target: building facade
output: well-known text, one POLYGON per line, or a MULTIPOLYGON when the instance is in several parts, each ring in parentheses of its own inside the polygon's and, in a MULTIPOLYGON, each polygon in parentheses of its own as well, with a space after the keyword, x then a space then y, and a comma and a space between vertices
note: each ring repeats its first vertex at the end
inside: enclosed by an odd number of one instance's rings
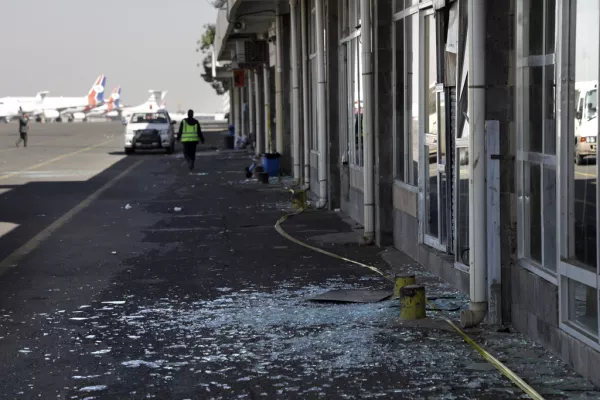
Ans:
POLYGON ((219 12, 215 49, 218 61, 246 75, 244 85, 233 89, 231 107, 238 135, 253 135, 258 152, 280 152, 285 170, 314 195, 317 207, 340 208, 364 226, 365 242, 397 247, 471 297, 471 304, 460 319, 464 326, 507 323, 538 340, 595 383, 600 385, 600 371, 593 367, 600 362, 600 286, 598 220, 597 105, 600 41, 600 4, 591 0, 516 0, 494 1, 466 0, 311 0, 269 1, 232 0, 219 12))

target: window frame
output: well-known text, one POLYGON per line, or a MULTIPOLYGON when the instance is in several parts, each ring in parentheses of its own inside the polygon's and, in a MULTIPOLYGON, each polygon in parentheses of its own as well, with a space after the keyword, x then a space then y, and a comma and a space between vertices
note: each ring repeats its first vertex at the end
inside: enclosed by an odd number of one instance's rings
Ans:
MULTIPOLYGON (((399 61, 396 56, 397 50, 396 35, 397 22, 402 19, 411 18, 417 14, 417 21, 418 41, 419 43, 417 55, 419 68, 423 65, 423 20, 422 10, 429 12, 428 8, 432 8, 433 1, 429 1, 425 1, 395 13, 392 18, 392 54, 393 62, 392 86, 394 87, 393 104, 393 137, 394 155, 393 160, 394 180, 403 187, 410 187, 419 188, 422 174, 420 169, 422 154, 417 155, 419 164, 415 175, 413 147, 413 138, 414 132, 408 132, 408 124, 412 123, 412 114, 410 121, 406 116, 403 120, 403 132, 398 132, 397 120, 398 106, 396 100, 398 87, 397 86, 396 70, 399 61), (401 133, 404 138, 404 148, 402 160, 398 160, 398 150, 399 142, 398 138, 401 133), (404 163, 404 177, 398 176, 398 163, 404 163), (415 182, 414 176, 418 177, 415 182)), ((406 35, 403 35, 404 49, 402 64, 405 83, 407 82, 407 70, 406 59, 407 49, 412 48, 412 41, 407 47, 406 35)), ((421 132, 423 128, 423 120, 419 117, 419 128, 416 133, 418 136, 418 144, 417 149, 423 148, 423 142, 421 132)), ((423 109, 421 102, 422 90, 421 84, 422 77, 419 75, 419 86, 417 90, 419 94, 419 116, 423 109)), ((406 90, 404 90, 405 100, 401 112, 406 113, 407 102, 406 99, 406 90)), ((424 236, 419 234, 419 241, 422 242, 424 236)), ((406 24, 404 23, 402 27, 406 33, 406 24)), ((393 13, 396 5, 392 4, 392 11, 393 13)))
MULTIPOLYGON (((561 88, 565 92, 561 94, 561 120, 559 125, 558 146, 558 154, 561 170, 558 176, 560 187, 558 218, 560 243, 557 247, 557 257, 560 261, 558 270, 559 314, 559 327, 566 332, 597 350, 600 350, 600 307, 597 306, 600 302, 600 252, 597 252, 596 271, 583 267, 573 258, 575 237, 574 230, 574 203, 571 190, 575 175, 575 169, 573 161, 574 147, 574 112, 578 99, 574 98, 575 88, 575 63, 576 51, 568 51, 576 42, 577 2, 569 2, 565 0, 557 0, 562 14, 557 17, 557 22, 561 26, 566 24, 561 19, 566 19, 567 28, 560 38, 559 67, 561 71, 561 88), (596 291, 596 310, 598 327, 595 335, 586 331, 569 319, 569 306, 570 296, 568 284, 568 279, 584 284, 596 291)), ((600 163, 596 162, 596 227, 600 221, 599 194, 600 163)), ((600 235, 596 234, 596 248, 600 248, 600 235)), ((600 79, 600 62, 596 77, 600 79)), ((600 31, 597 51, 600 53, 600 31)))
MULTIPOLYGON (((527 163, 538 165, 540 169, 540 180, 539 184, 540 202, 539 216, 541 222, 546 217, 545 206, 545 171, 550 169, 555 171, 555 182, 554 186, 556 197, 554 202, 556 210, 560 208, 557 197, 560 190, 559 181, 560 168, 557 154, 550 154, 546 153, 546 119, 544 113, 547 108, 546 83, 546 71, 548 66, 553 66, 555 87, 554 109, 555 113, 555 137, 558 141, 559 117, 558 110, 560 106, 561 85, 557 66, 559 39, 562 34, 558 21, 561 0, 556 0, 554 24, 554 53, 548 55, 546 46, 547 32, 547 8, 548 0, 544 0, 544 8, 542 35, 543 55, 524 55, 528 33, 523 24, 517 21, 525 21, 523 16, 525 5, 523 0, 517 3, 516 30, 516 88, 517 92, 515 104, 517 135, 516 173, 517 207, 518 222, 517 227, 517 261, 519 265, 533 272, 552 283, 557 284, 557 272, 547 267, 546 256, 547 257, 545 224, 542 222, 540 230, 541 251, 540 262, 533 259, 528 255, 531 249, 530 221, 527 217, 532 208, 527 208, 525 190, 530 180, 531 172, 527 176, 524 171, 527 163), (541 133, 542 139, 540 152, 530 150, 525 148, 525 143, 530 137, 529 127, 526 123, 526 96, 523 91, 528 90, 529 86, 525 87, 524 78, 526 72, 535 67, 542 67, 542 128, 541 133)), ((559 221, 555 220, 555 248, 559 242, 559 221)), ((556 142, 555 153, 559 151, 558 142, 556 142)), ((559 263, 555 258, 556 271, 559 263)))
POLYGON ((454 267, 462 272, 470 273, 469 257, 465 259, 464 255, 469 254, 470 219, 468 201, 469 162, 468 143, 469 122, 468 115, 468 92, 469 50, 467 38, 470 31, 468 24, 467 0, 457 0, 458 15, 457 28, 458 46, 456 56, 456 108, 453 116, 455 125, 452 147, 453 154, 452 169, 453 188, 451 197, 453 202, 452 209, 452 248, 454 252, 454 267), (464 205, 464 193, 461 192, 463 180, 467 181, 466 200, 466 211, 464 205), (467 179, 462 179, 466 171, 467 179), (466 214, 466 220, 460 220, 466 214), (466 162, 463 165, 463 158, 466 162), (462 240, 466 238, 466 243, 462 240))
POLYGON ((422 242, 428 246, 444 252, 448 252, 448 237, 444 243, 442 239, 443 217, 441 195, 441 175, 446 173, 446 166, 440 171, 440 123, 440 97, 443 96, 446 102, 446 92, 440 74, 439 46, 438 15, 433 8, 420 8, 419 13, 419 30, 420 42, 419 69, 423 72, 419 80, 419 115, 426 118, 426 103, 429 99, 427 91, 429 74, 425 70, 426 64, 426 30, 425 18, 432 17, 430 24, 434 28, 435 58, 435 69, 436 73, 435 92, 436 115, 438 127, 437 139, 438 147, 436 156, 437 192, 437 220, 438 238, 428 233, 427 221, 428 215, 426 193, 430 186, 428 181, 430 177, 428 170, 432 167, 429 161, 429 152, 424 151, 427 144, 425 128, 425 118, 419 118, 419 183, 419 214, 421 222, 420 227, 420 235, 422 242))
POLYGON ((347 147, 348 163, 354 168, 362 169, 364 165, 363 140, 361 133, 360 119, 356 122, 354 118, 355 112, 355 102, 358 101, 358 108, 357 117, 358 119, 363 109, 360 104, 365 100, 361 96, 362 84, 361 32, 359 28, 340 40, 340 46, 345 52, 345 63, 343 66, 346 79, 346 90, 347 108, 346 115, 347 119, 343 121, 347 128, 347 147), (358 126, 358 130, 354 129, 358 126))
POLYGON ((340 107, 342 111, 338 117, 344 142, 346 147, 344 160, 354 169, 362 170, 364 166, 363 141, 362 135, 357 136, 355 129, 354 112, 354 103, 358 95, 358 116, 362 110, 361 103, 364 99, 360 95, 362 88, 362 72, 360 11, 360 0, 345 0, 344 6, 348 6, 340 15, 341 34, 338 40, 338 44, 340 59, 340 87, 339 91, 341 95, 340 99, 346 99, 346 103, 341 102, 340 107))
MULTIPOLYGON (((574 164, 575 110, 578 105, 575 88, 577 51, 573 51, 576 42, 577 16, 577 1, 556 0, 555 5, 554 55, 546 54, 523 57, 523 43, 526 39, 524 25, 516 22, 516 67, 517 93, 515 102, 517 119, 517 165, 518 237, 518 264, 558 287, 558 320, 560 329, 595 349, 600 351, 600 252, 596 252, 596 268, 584 267, 575 257, 575 168, 574 164), (543 221, 548 215, 544 213, 544 168, 553 168, 556 172, 556 239, 555 252, 556 272, 527 258, 525 239, 529 228, 526 224, 524 190, 527 177, 523 172, 526 161, 541 166, 541 216, 542 264, 549 253, 545 251, 546 240, 543 221), (522 69, 532 67, 554 65, 556 142, 556 155, 548 154, 545 142, 547 138, 546 131, 542 128, 541 152, 532 152, 525 148, 525 112, 523 91, 524 85, 524 76, 522 69), (598 325, 593 332, 579 321, 570 319, 574 304, 575 294, 570 292, 569 281, 584 285, 590 292, 586 292, 586 311, 588 301, 596 299, 591 309, 598 325)), ((595 172, 596 196, 595 216, 597 229, 600 220, 600 163, 596 162, 595 172)), ((516 20, 523 21, 523 2, 518 2, 516 20)), ((542 47, 546 53, 547 32, 544 28, 542 47)), ((600 54, 600 28, 596 33, 598 37, 596 53, 600 54)), ((542 82, 544 94, 547 86, 544 69, 542 82)), ((600 62, 594 78, 600 81, 600 62)), ((600 248, 600 235, 596 234, 596 248, 600 248)), ((542 114, 543 124, 546 123, 544 106, 542 114)), ((545 13, 548 6, 546 0, 544 6, 545 13)), ((544 14, 544 21, 548 21, 548 16, 544 14)))

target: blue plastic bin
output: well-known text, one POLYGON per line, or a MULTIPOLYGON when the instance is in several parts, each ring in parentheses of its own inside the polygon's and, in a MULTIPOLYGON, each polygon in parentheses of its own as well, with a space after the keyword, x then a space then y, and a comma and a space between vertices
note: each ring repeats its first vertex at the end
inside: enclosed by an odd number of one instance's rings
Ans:
POLYGON ((269 177, 275 177, 279 176, 280 154, 278 153, 265 153, 262 157, 262 165, 265 171, 269 177))

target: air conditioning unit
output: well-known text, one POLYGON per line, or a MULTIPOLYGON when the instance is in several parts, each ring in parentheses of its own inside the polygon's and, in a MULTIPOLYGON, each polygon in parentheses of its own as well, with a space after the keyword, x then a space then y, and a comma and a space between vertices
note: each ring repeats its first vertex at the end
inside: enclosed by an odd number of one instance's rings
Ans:
POLYGON ((236 58, 239 68, 249 69, 258 67, 269 62, 268 42, 264 40, 241 40, 236 42, 236 58))

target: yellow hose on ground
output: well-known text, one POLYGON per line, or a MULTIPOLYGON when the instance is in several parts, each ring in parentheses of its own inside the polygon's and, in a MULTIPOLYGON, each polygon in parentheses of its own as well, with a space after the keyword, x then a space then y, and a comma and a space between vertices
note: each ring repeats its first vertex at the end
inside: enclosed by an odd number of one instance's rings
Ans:
MULTIPOLYGON (((470 345, 485 359, 489 362, 506 377, 533 399, 538 400, 543 400, 543 397, 538 393, 514 372, 503 364, 497 359, 479 345, 455 324, 449 318, 445 317, 442 312, 442 319, 447 323, 462 337, 464 341, 470 345)), ((373 266, 359 262, 313 246, 298 239, 293 237, 283 230, 281 224, 291 217, 301 214, 305 209, 300 209, 299 211, 282 216, 275 225, 275 230, 285 238, 299 245, 322 254, 353 264, 370 270, 380 275, 389 281, 394 282, 393 278, 388 276, 377 268, 373 266)), ((434 309, 441 312, 434 304, 428 301, 427 303, 434 309)))

